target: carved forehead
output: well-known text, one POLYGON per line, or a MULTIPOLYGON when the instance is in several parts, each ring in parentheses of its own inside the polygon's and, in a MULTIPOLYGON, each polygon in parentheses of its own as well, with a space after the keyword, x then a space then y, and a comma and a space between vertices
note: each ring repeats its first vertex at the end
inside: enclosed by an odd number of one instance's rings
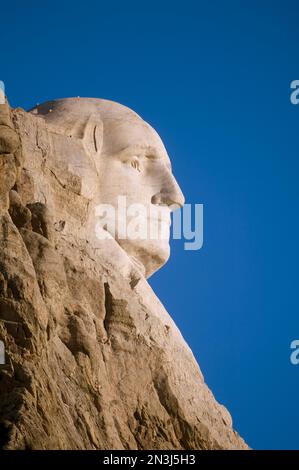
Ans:
POLYGON ((103 140, 102 151, 105 153, 117 153, 128 147, 136 147, 140 146, 154 148, 159 155, 169 161, 166 150, 157 132, 136 113, 130 109, 118 103, 107 100, 91 98, 68 98, 60 100, 50 101, 37 106, 30 112, 43 118, 50 127, 62 133, 80 135, 83 137, 86 126, 91 120, 94 124, 101 123, 103 126, 103 140))
POLYGON ((106 154, 114 154, 132 146, 132 149, 140 147, 145 149, 148 148, 162 158, 166 158, 168 161, 168 156, 165 148, 157 132, 147 123, 138 117, 132 119, 128 118, 122 119, 104 119, 104 131, 103 152, 106 154))

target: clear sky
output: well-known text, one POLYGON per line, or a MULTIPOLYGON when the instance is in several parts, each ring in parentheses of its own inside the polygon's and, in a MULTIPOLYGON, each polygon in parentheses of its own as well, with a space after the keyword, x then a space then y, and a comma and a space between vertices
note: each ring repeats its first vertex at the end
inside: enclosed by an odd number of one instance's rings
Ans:
POLYGON ((299 107, 290 103, 290 82, 299 78, 299 3, 291 0, 235 1, 111 1, 12 1, 1 5, 1 76, 12 106, 28 109, 45 100, 75 96, 99 97, 117 101, 134 109, 157 129, 164 141, 172 159, 175 174, 185 194, 187 203, 204 203, 204 247, 197 252, 184 251, 182 241, 172 242, 172 257, 168 264, 152 278, 151 284, 177 323, 199 362, 207 382, 218 400, 227 406, 232 414, 235 427, 252 448, 299 448, 298 421, 299 367, 290 364, 290 341, 299 338, 298 290, 298 233, 299 181, 298 137, 299 107))

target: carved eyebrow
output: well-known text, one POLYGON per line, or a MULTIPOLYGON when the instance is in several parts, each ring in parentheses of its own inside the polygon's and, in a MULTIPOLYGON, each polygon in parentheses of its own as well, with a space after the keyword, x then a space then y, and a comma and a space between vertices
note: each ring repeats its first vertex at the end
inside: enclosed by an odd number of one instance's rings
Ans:
POLYGON ((126 147, 123 149, 118 153, 121 158, 125 158, 129 157, 133 155, 139 156, 141 154, 150 160, 164 160, 166 165, 168 169, 172 172, 172 166, 169 160, 163 158, 158 152, 156 148, 152 146, 144 145, 140 144, 136 144, 136 145, 126 147))
POLYGON ((132 155, 136 154, 138 157, 138 154, 142 154, 147 157, 157 158, 157 159, 161 158, 157 151, 154 147, 140 144, 135 145, 126 147, 119 152, 123 156, 132 155))

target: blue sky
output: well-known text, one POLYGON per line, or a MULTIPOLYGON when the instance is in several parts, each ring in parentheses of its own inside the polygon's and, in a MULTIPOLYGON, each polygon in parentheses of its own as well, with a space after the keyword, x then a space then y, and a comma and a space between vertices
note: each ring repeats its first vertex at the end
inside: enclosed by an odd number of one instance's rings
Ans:
POLYGON ((198 251, 184 251, 182 241, 172 241, 172 257, 168 264, 152 278, 151 284, 177 323, 199 362, 207 382, 218 400, 227 406, 232 414, 235 427, 252 447, 258 449, 299 449, 298 422, 299 367, 290 364, 290 341, 299 338, 298 302, 298 241, 299 173, 298 140, 299 107, 290 103, 290 82, 299 78, 299 7, 297 1, 196 1, 106 2, 87 0, 80 2, 61 1, 41 2, 29 0, 25 2, 7 1, 1 8, 1 76, 12 106, 28 109, 46 100, 74 96, 100 97, 117 101, 134 109, 158 130, 171 156, 175 174, 185 194, 187 203, 204 203, 204 247, 198 251))

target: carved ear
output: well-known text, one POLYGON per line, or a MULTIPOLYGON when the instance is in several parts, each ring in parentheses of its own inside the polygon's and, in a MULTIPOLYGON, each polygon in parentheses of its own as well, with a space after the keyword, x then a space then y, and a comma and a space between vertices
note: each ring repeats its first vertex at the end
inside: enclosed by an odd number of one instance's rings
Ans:
POLYGON ((99 120, 99 116, 92 113, 89 117, 84 120, 78 120, 73 127, 70 134, 74 137, 82 140, 85 150, 91 155, 100 155, 102 149, 103 141, 103 122, 99 120))

